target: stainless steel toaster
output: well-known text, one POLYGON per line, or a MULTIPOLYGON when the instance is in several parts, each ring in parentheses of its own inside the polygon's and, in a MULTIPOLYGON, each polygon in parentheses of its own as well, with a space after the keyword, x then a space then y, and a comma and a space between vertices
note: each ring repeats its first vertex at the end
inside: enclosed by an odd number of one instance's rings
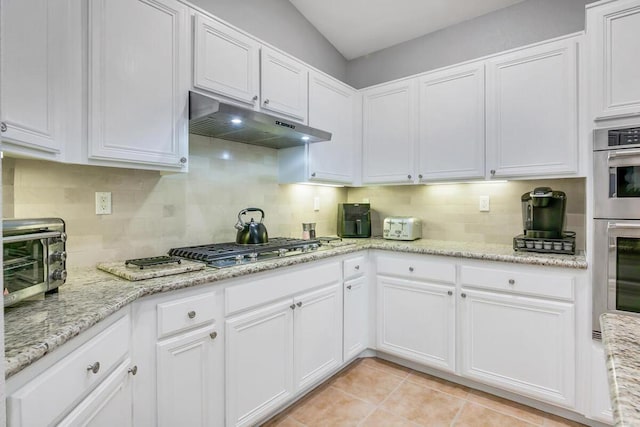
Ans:
POLYGON ((414 217, 398 216, 388 217, 384 219, 383 228, 383 238, 393 240, 415 240, 422 237, 422 224, 420 219, 414 217))

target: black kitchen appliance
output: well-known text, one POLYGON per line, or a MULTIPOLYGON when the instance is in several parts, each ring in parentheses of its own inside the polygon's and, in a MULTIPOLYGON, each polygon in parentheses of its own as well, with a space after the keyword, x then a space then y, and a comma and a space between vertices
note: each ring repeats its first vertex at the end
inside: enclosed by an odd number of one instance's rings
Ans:
POLYGON ((366 238, 371 236, 371 224, 370 203, 338 203, 337 224, 337 235, 341 237, 366 238))
POLYGON ((548 187, 537 187, 533 191, 525 193, 521 197, 523 227, 524 233, 513 238, 513 246, 515 251, 524 251, 554 253, 575 254, 575 232, 564 231, 567 198, 565 193, 561 191, 555 191, 548 187))

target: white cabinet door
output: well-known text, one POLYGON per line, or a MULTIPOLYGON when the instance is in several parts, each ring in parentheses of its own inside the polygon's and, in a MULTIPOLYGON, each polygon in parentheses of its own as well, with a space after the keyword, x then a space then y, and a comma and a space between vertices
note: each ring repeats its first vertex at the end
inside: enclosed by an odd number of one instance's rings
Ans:
POLYGON ((367 276, 362 276, 355 279, 345 281, 344 286, 344 305, 343 327, 344 334, 343 357, 346 362, 368 348, 369 320, 369 296, 367 280, 367 276))
POLYGON ((217 331, 210 326, 161 341, 157 345, 157 396, 158 426, 175 426, 179 425, 198 426, 219 426, 222 421, 222 414, 215 411, 212 404, 215 400, 215 382, 223 381, 222 372, 215 372, 215 347, 223 345, 217 338, 217 331))
POLYGON ((461 295, 461 313, 462 375, 521 394, 571 408, 575 402, 575 320, 573 304, 519 296, 469 290, 463 289, 461 295))
POLYGON ((419 82, 419 155, 418 177, 421 181, 480 178, 484 178, 485 132, 484 63, 478 62, 433 73, 420 77, 419 82))
POLYGON ((263 46, 261 50, 261 109, 287 115, 303 123, 307 123, 308 107, 308 71, 305 65, 290 57, 263 46))
POLYGON ((376 87, 363 91, 363 184, 398 183, 413 183, 415 174, 414 154, 417 134, 417 125, 416 118, 417 112, 416 79, 410 79, 376 87))
POLYGON ((573 174, 577 172, 578 158, 578 141, 577 54, 578 38, 563 40, 539 45, 492 58, 486 62, 487 142, 487 169, 491 178, 564 174, 573 174))
POLYGON ((294 313, 294 377, 296 392, 313 385, 339 367, 342 362, 342 290, 340 284, 336 284, 299 296, 294 299, 296 306, 294 313))
POLYGON ((592 118, 596 119, 635 114, 640 114, 640 78, 638 74, 640 43, 640 3, 636 0, 620 0, 587 8, 587 35, 589 39, 589 47, 591 80, 592 118))
POLYGON ((188 155, 187 104, 189 82, 188 15, 186 6, 175 0, 90 0, 89 8, 89 158, 160 166, 165 169, 179 171, 187 168, 184 164, 188 155))
POLYGON ((591 348, 591 365, 590 376, 591 382, 590 405, 590 418, 612 425, 613 425, 613 418, 609 384, 606 363, 606 358, 603 347, 601 342, 597 341, 592 341, 591 348))
POLYGON ((455 368, 455 306, 454 287, 422 282, 417 282, 379 276, 377 288, 378 308, 377 349, 392 354, 446 371, 453 372, 455 368))
POLYGON ((24 154, 47 159, 59 159, 63 148, 68 110, 66 102, 71 100, 68 85, 76 84, 80 87, 80 82, 69 81, 69 58, 72 48, 70 39, 76 36, 71 33, 69 17, 73 9, 71 0, 53 2, 45 0, 23 1, 3 1, 0 27, 1 53, 0 67, 1 85, 0 110, 2 114, 2 128, 3 152, 24 154))
POLYGON ((129 371, 132 367, 130 359, 126 359, 123 363, 77 406, 56 426, 80 426, 105 427, 120 426, 124 427, 133 426, 131 381, 135 378, 129 371))
POLYGON ((195 17, 194 50, 194 87, 210 91, 251 104, 257 103, 259 92, 259 44, 253 39, 219 22, 196 13, 195 17))
POLYGON ((295 304, 289 299, 226 320, 226 339, 225 344, 226 364, 225 374, 226 390, 226 426, 240 426, 253 425, 258 420, 291 398, 293 394, 293 315, 295 304))
POLYGON ((354 179, 355 160, 361 158, 359 150, 360 146, 357 139, 357 127, 361 122, 361 118, 356 116, 356 103, 360 98, 357 91, 332 79, 315 72, 311 72, 309 82, 309 125, 333 133, 330 141, 309 144, 309 156, 308 179, 315 181, 325 181, 350 184, 354 179))

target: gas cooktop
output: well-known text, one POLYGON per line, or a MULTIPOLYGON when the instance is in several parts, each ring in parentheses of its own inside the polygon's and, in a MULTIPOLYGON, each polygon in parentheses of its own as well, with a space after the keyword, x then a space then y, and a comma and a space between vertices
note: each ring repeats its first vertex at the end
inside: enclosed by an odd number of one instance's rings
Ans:
POLYGON ((315 251, 320 249, 323 244, 338 239, 332 238, 321 238, 306 240, 290 238, 270 238, 268 243, 261 244, 220 243, 169 249, 169 255, 205 262, 209 267, 222 268, 245 264, 315 251))

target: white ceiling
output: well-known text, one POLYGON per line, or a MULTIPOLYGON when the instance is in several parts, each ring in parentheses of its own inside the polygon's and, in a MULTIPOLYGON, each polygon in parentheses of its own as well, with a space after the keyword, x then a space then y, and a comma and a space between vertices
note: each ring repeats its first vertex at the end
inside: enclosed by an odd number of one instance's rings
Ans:
POLYGON ((524 0, 321 0, 289 0, 293 5, 328 39, 345 58, 349 60, 423 35, 523 1, 524 0))

